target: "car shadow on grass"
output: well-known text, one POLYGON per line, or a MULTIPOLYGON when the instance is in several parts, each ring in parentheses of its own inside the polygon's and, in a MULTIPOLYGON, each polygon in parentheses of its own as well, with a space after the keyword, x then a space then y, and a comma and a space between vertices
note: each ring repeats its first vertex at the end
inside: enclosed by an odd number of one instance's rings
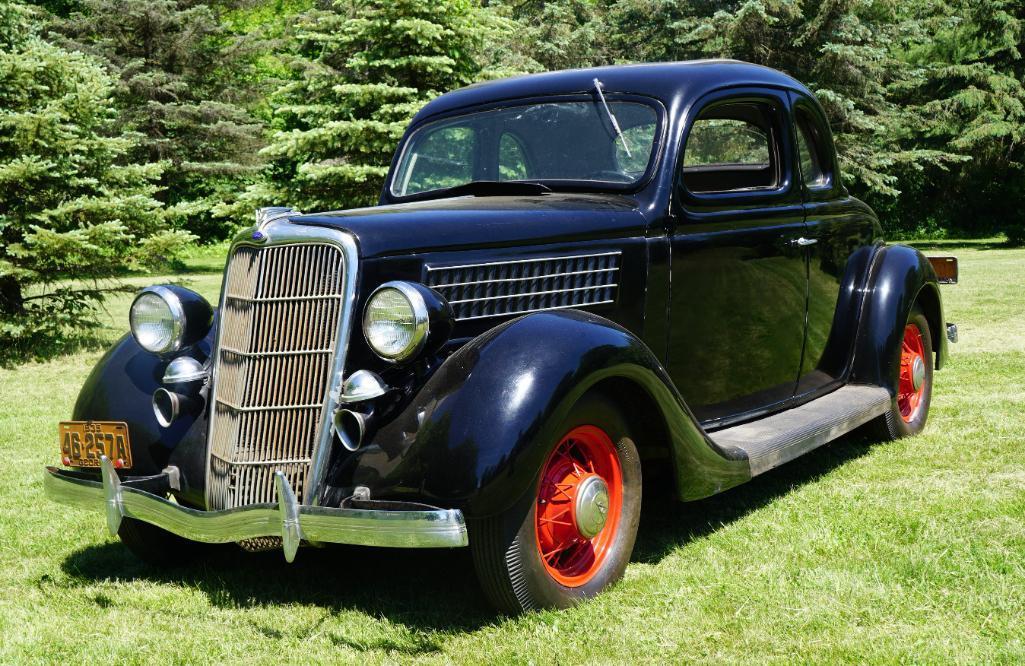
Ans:
POLYGON ((869 453, 879 440, 862 428, 808 453, 795 460, 761 475, 744 484, 709 498, 684 504, 665 493, 656 496, 645 489, 645 506, 632 559, 636 562, 656 563, 680 546, 699 539, 784 496, 796 488, 815 481, 842 465, 869 453))
MULTIPOLYGON (((334 643, 362 651, 376 649, 413 654, 429 654, 442 648, 418 630, 443 633, 472 631, 496 620, 477 589, 468 550, 410 550, 337 546, 300 549, 293 564, 286 563, 280 550, 250 554, 233 545, 203 547, 197 560, 166 569, 141 562, 119 542, 113 541, 75 551, 66 558, 61 567, 71 579, 85 583, 142 581, 190 587, 202 591, 214 607, 230 609, 293 604, 316 606, 325 610, 322 620, 352 612, 381 618, 417 630, 397 638, 394 632, 371 639, 361 634, 359 640, 329 631, 328 636, 334 643)), ((265 626, 254 620, 252 629, 270 638, 279 637, 280 627, 269 625, 265 626)), ((308 627, 311 634, 319 627, 308 627)))
MULTIPOLYGON (((456 633, 470 632, 499 620, 478 591, 468 550, 409 550, 348 547, 302 548, 293 565, 286 564, 280 551, 247 554, 233 545, 211 547, 195 560, 167 570, 142 563, 117 541, 87 547, 68 555, 61 567, 71 579, 85 583, 146 581, 188 586, 202 591, 217 608, 242 608, 284 604, 317 605, 326 611, 320 623, 332 616, 352 612, 385 619, 413 630, 374 639, 355 639, 328 631, 331 641, 358 650, 387 650, 407 654, 427 654, 441 650, 439 640, 421 632, 456 633)), ((870 451, 875 442, 864 434, 855 433, 729 491, 701 501, 681 504, 668 495, 648 492, 633 561, 657 562, 679 547, 699 539, 870 451)), ((280 635, 280 629, 253 621, 253 630, 272 638, 280 635)), ((318 631, 318 626, 310 626, 308 632, 318 631)))

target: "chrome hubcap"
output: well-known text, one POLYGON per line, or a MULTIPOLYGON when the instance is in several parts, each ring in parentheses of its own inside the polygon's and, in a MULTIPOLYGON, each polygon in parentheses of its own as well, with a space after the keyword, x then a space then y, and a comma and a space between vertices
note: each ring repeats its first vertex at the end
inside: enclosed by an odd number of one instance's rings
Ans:
POLYGON ((926 371, 925 365, 922 357, 919 356, 914 359, 912 367, 912 381, 914 390, 917 391, 921 388, 925 381, 926 371))
POLYGON ((609 507, 609 494, 607 484, 600 476, 593 475, 584 479, 580 484, 576 499, 574 510, 575 525, 578 531, 583 537, 590 539, 599 533, 605 525, 609 507))

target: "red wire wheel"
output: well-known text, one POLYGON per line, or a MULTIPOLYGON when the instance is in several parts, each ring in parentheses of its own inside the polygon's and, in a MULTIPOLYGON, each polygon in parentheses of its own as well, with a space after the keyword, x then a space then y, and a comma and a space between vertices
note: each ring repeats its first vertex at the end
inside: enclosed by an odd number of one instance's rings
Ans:
POLYGON ((623 502, 623 473, 615 446, 604 430, 591 424, 573 428, 565 435, 550 455, 543 469, 538 492, 535 523, 535 535, 542 563, 551 577, 565 587, 578 587, 592 580, 607 559, 618 530, 623 502))
POLYGON ((902 418, 906 423, 910 423, 918 416, 926 389, 926 354, 921 331, 914 323, 908 323, 905 328, 901 351, 900 369, 897 402, 899 411, 902 418))

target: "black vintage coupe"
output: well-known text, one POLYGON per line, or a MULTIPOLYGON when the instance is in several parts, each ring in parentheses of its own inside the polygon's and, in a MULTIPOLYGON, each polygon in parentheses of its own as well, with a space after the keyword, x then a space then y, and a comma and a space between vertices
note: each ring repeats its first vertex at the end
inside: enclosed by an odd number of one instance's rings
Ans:
MULTIPOLYGON (((469 547, 484 593, 503 611, 566 606, 595 594, 621 577, 632 554, 644 485, 691 501, 731 488, 867 423, 885 440, 916 434, 927 423, 934 369, 942 367, 957 329, 944 319, 936 267, 914 248, 883 243, 876 215, 844 188, 826 116, 809 89, 778 71, 736 61, 700 61, 545 73, 478 85, 440 96, 417 114, 399 145, 377 207, 321 213, 266 208, 230 248, 218 310, 188 289, 167 285, 144 289, 131 305, 131 331, 103 357, 83 388, 70 422, 60 424, 62 466, 45 470, 45 491, 57 501, 105 510, 109 530, 140 556, 160 563, 198 557, 195 542, 236 542, 249 549, 281 548, 290 562, 302 543, 418 547, 469 547)), ((944 279, 956 278, 956 262, 935 260, 944 279)))

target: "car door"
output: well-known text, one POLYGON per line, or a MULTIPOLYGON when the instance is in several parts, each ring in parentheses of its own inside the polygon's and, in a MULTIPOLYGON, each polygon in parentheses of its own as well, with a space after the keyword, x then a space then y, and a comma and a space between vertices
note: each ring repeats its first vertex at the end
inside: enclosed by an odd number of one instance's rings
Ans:
POLYGON ((793 138, 786 92, 752 87, 715 93, 700 100, 689 117, 677 166, 671 238, 670 325, 668 359, 669 374, 698 419, 711 428, 777 408, 793 397, 801 364, 805 332, 807 273, 803 246, 805 229, 800 185, 793 180, 793 138))
POLYGON ((809 283, 808 298, 808 317, 805 348, 797 393, 798 397, 810 397, 841 385, 851 355, 850 336, 843 335, 844 330, 854 326, 857 318, 856 299, 841 299, 842 290, 856 289, 863 276, 878 230, 875 220, 866 214, 866 208, 850 196, 839 181, 834 148, 828 125, 820 107, 813 99, 801 93, 790 92, 793 124, 798 161, 797 175, 804 200, 806 237, 811 242, 804 246, 807 254, 809 283))

